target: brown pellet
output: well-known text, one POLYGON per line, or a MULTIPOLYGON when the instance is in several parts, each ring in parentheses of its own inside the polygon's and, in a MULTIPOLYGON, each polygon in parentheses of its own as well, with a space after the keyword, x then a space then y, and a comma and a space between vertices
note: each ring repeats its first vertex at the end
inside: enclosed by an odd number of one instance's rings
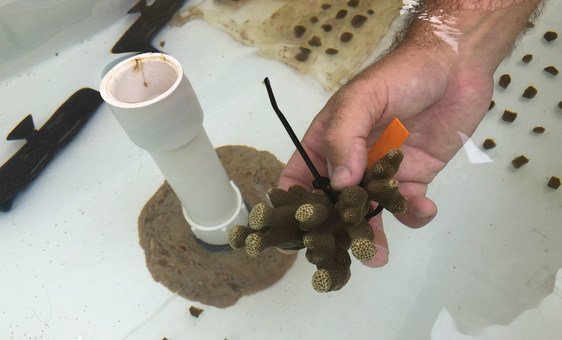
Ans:
POLYGON ((492 110, 490 109, 494 108, 495 104, 495 101, 493 100, 490 102, 489 109, 487 110, 492 110))
POLYGON ((314 24, 318 22, 319 21, 318 17, 314 16, 310 18, 309 21, 314 24))
POLYGON ((353 34, 349 32, 343 32, 340 37, 340 41, 345 43, 351 41, 353 37, 353 34))
POLYGON ((522 62, 523 62, 527 64, 532 61, 533 57, 533 55, 531 54, 526 54, 526 55, 522 57, 522 62))
POLYGON ((546 67, 545 66, 544 71, 554 76, 558 75, 559 73, 558 69, 555 67, 551 65, 551 66, 546 67))
POLYGON ((192 305, 189 309, 190 314, 195 317, 198 318, 200 315, 204 310, 193 306, 192 305))
POLYGON ((507 122, 512 122, 516 119, 517 115, 517 113, 509 110, 505 110, 501 117, 502 119, 503 120, 507 122))
POLYGON ((341 10, 337 12, 339 13, 336 14, 336 18, 338 19, 342 19, 343 18, 347 15, 348 11, 344 9, 341 10))
POLYGON ((513 159, 511 163, 512 163, 513 167, 517 169, 526 164, 529 162, 529 159, 523 155, 522 155, 513 159))
POLYGON ((368 11, 367 9, 367 13, 370 15, 373 15, 374 14, 374 10, 370 9, 368 11))
POLYGON ((314 47, 318 47, 322 45, 321 40, 318 36, 313 36, 308 42, 309 45, 314 47))
POLYGON ((367 20, 367 17, 359 14, 357 15, 356 15, 352 18, 351 23, 352 27, 357 28, 361 27, 367 20))
POLYGON ((487 150, 490 149, 494 148, 496 145, 495 141, 493 139, 487 138, 489 139, 485 139, 483 143, 483 148, 487 150))
POLYGON ((333 48, 329 48, 325 50, 325 53, 329 55, 335 55, 339 53, 340 52, 336 49, 333 48))
POLYGON ((332 26, 328 24, 325 24, 320 27, 326 32, 330 32, 333 28, 332 26))
POLYGON ((164 47, 166 42, 164 41, 160 41, 159 45, 161 46, 159 47, 164 47))
POLYGON ((511 78, 509 74, 502 74, 504 75, 500 76, 498 83, 499 86, 505 89, 507 88, 511 81, 511 78))
POLYGON ((293 28, 293 29, 295 37, 299 38, 303 36, 306 31, 306 27, 305 27, 301 25, 298 25, 293 28))
POLYGON ((359 0, 349 0, 347 4, 349 7, 353 7, 354 8, 358 6, 359 2, 359 0))
POLYGON ((304 62, 308 60, 311 50, 307 48, 301 47, 300 46, 300 51, 295 57, 295 59, 301 62, 304 62))
POLYGON ((524 92, 522 95, 522 97, 529 99, 534 98, 537 93, 537 91, 535 87, 531 86, 529 86, 524 92))
POLYGON ((549 42, 554 40, 557 39, 558 36, 556 32, 552 31, 547 31, 543 36, 546 41, 549 42))
POLYGON ((532 131, 537 134, 541 134, 545 132, 545 128, 541 126, 536 126, 538 127, 534 127, 532 131))
POLYGON ((321 8, 324 10, 330 9, 331 7, 331 5, 326 3, 326 4, 321 5, 321 8))
POLYGON ((560 178, 556 176, 552 176, 547 183, 547 186, 555 190, 559 188, 561 184, 561 182, 560 178))
POLYGON ((534 23, 530 22, 529 20, 526 24, 526 28, 533 28, 535 27, 534 23))
POLYGON ((561 100, 558 104, 558 108, 562 109, 562 102, 561 100))

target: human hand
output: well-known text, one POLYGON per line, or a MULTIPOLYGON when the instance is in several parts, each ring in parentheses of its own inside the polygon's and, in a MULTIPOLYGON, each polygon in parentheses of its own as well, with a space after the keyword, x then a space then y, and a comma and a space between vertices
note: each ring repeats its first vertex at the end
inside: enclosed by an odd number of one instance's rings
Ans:
MULTIPOLYGON (((337 190, 359 183, 367 167, 367 151, 393 117, 399 117, 411 134, 402 147, 404 159, 395 177, 400 183, 400 191, 407 200, 407 213, 395 216, 403 223, 415 228, 425 225, 437 214, 437 206, 426 196, 427 186, 461 147, 468 136, 472 134, 488 108, 491 98, 493 82, 491 72, 479 72, 458 58, 435 54, 412 45, 403 45, 364 71, 337 92, 313 120, 302 141, 304 147, 321 174, 331 178, 331 186, 337 190)), ((280 177, 279 188, 286 189, 295 183, 310 189, 313 178, 299 154, 294 153, 280 177)), ((376 257, 366 265, 381 266, 387 262, 388 247, 380 215, 370 220, 375 233, 376 257)))
MULTIPOLYGON (((435 203, 426 197, 427 186, 473 133, 489 107, 493 86, 493 74, 498 65, 509 52, 514 42, 542 0, 507 0, 493 3, 458 0, 427 0, 414 12, 414 19, 403 33, 402 42, 382 59, 362 72, 337 92, 314 119, 301 142, 321 174, 331 176, 331 186, 337 190, 359 183, 366 169, 368 150, 393 117, 398 117, 411 133, 402 147, 404 158, 395 178, 400 181, 400 191, 407 200, 407 213, 395 217, 407 226, 418 228, 430 222, 438 212, 435 203)), ((296 183, 310 189, 312 177, 299 154, 294 153, 281 175, 279 186, 284 189, 296 183)), ((374 230, 377 253, 367 265, 375 267, 384 265, 388 260, 388 247, 380 215, 369 221, 374 230)))

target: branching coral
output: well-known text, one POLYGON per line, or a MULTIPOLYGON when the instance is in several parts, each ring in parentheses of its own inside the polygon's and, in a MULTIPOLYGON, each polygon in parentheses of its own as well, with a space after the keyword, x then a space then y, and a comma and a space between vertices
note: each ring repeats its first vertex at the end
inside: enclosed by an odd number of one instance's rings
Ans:
POLYGON ((254 206, 250 213, 248 226, 236 225, 230 232, 230 246, 236 249, 244 247, 249 256, 257 256, 267 247, 276 247, 287 250, 296 250, 306 248, 306 257, 309 262, 316 265, 317 269, 312 278, 312 287, 319 292, 327 292, 341 289, 347 282, 351 275, 350 271, 351 259, 348 252, 349 248, 355 258, 361 261, 371 260, 376 254, 373 231, 365 217, 371 207, 371 201, 375 201, 386 209, 393 213, 403 213, 406 209, 405 199, 398 190, 399 182, 393 178, 404 156, 399 149, 393 149, 366 171, 360 186, 349 186, 339 193, 337 202, 334 206, 323 194, 312 193, 299 186, 292 186, 286 191, 278 188, 269 190, 268 194, 272 207, 265 203, 259 203, 254 206))

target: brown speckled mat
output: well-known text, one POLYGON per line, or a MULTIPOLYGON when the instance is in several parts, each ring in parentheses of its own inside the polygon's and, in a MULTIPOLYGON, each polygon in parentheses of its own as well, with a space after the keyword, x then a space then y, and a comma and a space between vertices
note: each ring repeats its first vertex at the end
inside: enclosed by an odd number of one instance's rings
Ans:
MULTIPOLYGON (((249 295, 269 287, 279 280, 292 265, 296 258, 296 254, 288 255, 282 254, 275 249, 268 249, 259 256, 254 258, 249 257, 243 249, 219 253, 212 253, 202 248, 193 237, 189 226, 183 217, 180 203, 168 184, 164 183, 145 206, 138 219, 140 244, 144 250, 147 266, 154 279, 186 299, 222 308, 232 306, 244 295, 249 295)), ((230 178, 237 184, 246 202, 251 206, 264 201, 268 189, 276 186, 283 164, 270 153, 243 146, 224 146, 216 150, 230 178)))
POLYGON ((246 45, 258 47, 262 55, 268 58, 280 60, 304 74, 308 74, 315 78, 328 90, 336 90, 356 73, 384 36, 392 22, 397 17, 402 6, 402 0, 369 1, 365 0, 309 0, 305 1, 275 0, 205 0, 197 5, 177 14, 172 21, 173 25, 181 25, 190 20, 202 19, 230 35, 233 39, 246 45))

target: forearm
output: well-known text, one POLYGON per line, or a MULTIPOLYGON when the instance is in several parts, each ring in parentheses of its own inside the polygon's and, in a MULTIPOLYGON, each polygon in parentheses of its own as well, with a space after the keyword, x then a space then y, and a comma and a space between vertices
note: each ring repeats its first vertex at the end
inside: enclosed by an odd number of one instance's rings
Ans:
POLYGON ((426 0, 416 10, 408 28, 404 32, 401 45, 413 44, 417 47, 427 48, 432 52, 438 52, 440 56, 445 56, 449 60, 455 62, 461 61, 461 67, 477 69, 491 74, 510 51, 515 41, 542 0, 426 0))

